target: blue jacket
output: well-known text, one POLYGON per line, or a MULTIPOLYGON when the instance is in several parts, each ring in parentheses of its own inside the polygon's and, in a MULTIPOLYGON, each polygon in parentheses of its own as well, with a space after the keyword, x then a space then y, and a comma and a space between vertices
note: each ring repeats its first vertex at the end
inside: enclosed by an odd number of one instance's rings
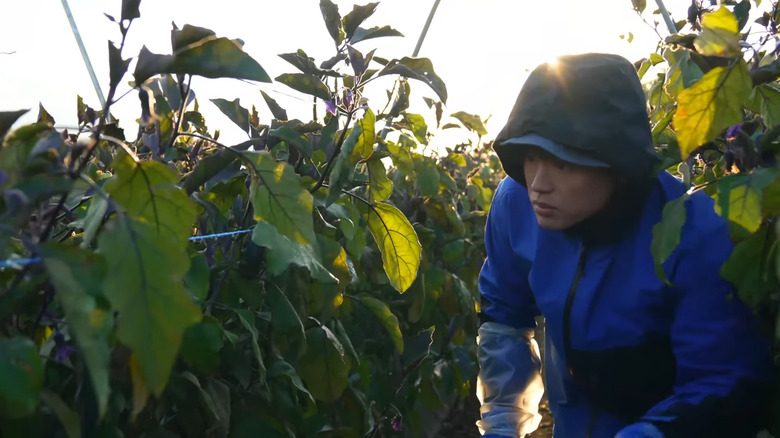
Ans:
POLYGON ((769 343, 759 332, 752 314, 735 295, 733 286, 722 279, 718 271, 733 250, 726 222, 714 211, 713 200, 704 193, 695 193, 687 203, 687 218, 678 247, 664 266, 671 286, 665 285, 656 276, 651 251, 652 227, 660 221, 664 204, 684 194, 683 184, 666 172, 659 174, 638 218, 623 239, 606 244, 584 245, 582 239, 567 233, 539 228, 525 187, 507 177, 497 189, 486 228, 487 259, 480 275, 481 319, 479 357, 482 422, 492 425, 491 436, 518 436, 539 424, 533 403, 538 403, 540 363, 529 335, 538 315, 543 315, 546 323, 544 370, 545 387, 555 422, 554 438, 612 438, 627 426, 646 423, 655 432, 620 435, 634 437, 753 437, 762 429, 766 389, 771 376, 769 343))

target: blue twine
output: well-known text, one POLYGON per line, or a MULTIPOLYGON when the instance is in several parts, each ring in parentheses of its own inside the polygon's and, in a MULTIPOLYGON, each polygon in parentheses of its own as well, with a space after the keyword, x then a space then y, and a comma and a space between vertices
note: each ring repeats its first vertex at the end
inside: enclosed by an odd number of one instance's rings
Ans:
MULTIPOLYGON (((34 258, 18 259, 11 259, 3 261, 0 261, 0 269, 12 267, 17 267, 39 263, 43 260, 39 257, 34 258)), ((194 236, 189 238, 189 241, 198 241, 208 239, 213 239, 249 233, 253 231, 253 227, 249 229, 219 233, 201 236, 194 236)))

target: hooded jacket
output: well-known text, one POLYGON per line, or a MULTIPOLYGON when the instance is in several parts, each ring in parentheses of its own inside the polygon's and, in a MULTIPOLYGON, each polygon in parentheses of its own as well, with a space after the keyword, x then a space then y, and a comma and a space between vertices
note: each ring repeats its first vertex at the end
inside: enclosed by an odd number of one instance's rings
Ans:
MULTIPOLYGON (((563 95, 534 107, 543 97, 525 97, 522 91, 509 122, 497 139, 495 148, 509 176, 497 188, 488 219, 485 236, 487 256, 480 275, 481 321, 478 344, 479 372, 478 395, 482 404, 479 427, 486 436, 523 437, 539 425, 538 404, 545 388, 555 422, 554 438, 723 437, 754 437, 764 424, 771 360, 768 340, 760 334, 751 312, 735 295, 734 287, 720 277, 719 270, 733 249, 727 224, 714 210, 714 201, 703 192, 694 193, 686 203, 687 217, 677 249, 663 265, 669 284, 658 279, 650 250, 653 226, 660 222, 664 205, 686 193, 681 182, 666 172, 652 173, 654 162, 646 110, 630 112, 635 106, 616 107, 606 99, 601 112, 621 111, 631 127, 614 132, 611 119, 586 111, 592 122, 556 127, 544 117, 562 117, 553 108, 563 95), (579 147, 606 163, 623 179, 609 207, 586 224, 562 232, 539 228, 522 176, 522 147, 507 140, 529 133, 544 135, 571 147, 579 147), (543 367, 532 335, 539 314, 545 317, 545 354, 543 367), (605 134, 601 142, 572 141, 589 137, 576 129, 605 134)), ((598 55, 582 75, 595 82, 631 63, 611 55, 598 55), (602 69, 604 60, 613 67, 602 69)), ((539 83, 547 77, 534 77, 533 72, 524 89, 539 83)), ((583 113, 574 112, 567 116, 576 119, 583 113)))

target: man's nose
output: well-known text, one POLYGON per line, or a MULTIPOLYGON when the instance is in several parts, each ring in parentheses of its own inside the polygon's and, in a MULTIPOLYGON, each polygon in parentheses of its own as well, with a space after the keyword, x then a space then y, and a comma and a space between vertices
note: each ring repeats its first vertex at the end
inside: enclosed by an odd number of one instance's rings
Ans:
POLYGON ((549 164, 541 162, 538 166, 532 180, 531 186, 531 190, 536 192, 543 193, 547 193, 552 191, 553 187, 552 181, 552 177, 549 164))

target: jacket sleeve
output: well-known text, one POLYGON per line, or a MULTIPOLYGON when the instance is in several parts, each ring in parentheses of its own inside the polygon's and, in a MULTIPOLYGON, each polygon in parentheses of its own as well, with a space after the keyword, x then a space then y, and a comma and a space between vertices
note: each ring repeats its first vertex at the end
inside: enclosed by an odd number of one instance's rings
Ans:
POLYGON ((541 417, 538 413, 538 406, 544 390, 541 375, 541 363, 537 344, 533 337, 538 311, 528 284, 528 278, 531 262, 528 256, 523 256, 517 247, 527 242, 518 242, 516 236, 510 236, 510 229, 519 230, 518 236, 533 236, 532 229, 524 227, 520 217, 525 216, 518 210, 524 191, 507 189, 506 179, 498 189, 488 218, 485 236, 487 258, 480 273, 481 323, 478 333, 478 359, 480 367, 477 385, 477 395, 481 404, 481 419, 477 424, 481 433, 491 437, 522 437, 538 428, 541 417))
POLYGON ((665 438, 701 436, 714 437, 754 437, 764 423, 767 389, 771 380, 771 367, 769 342, 760 335, 755 318, 746 306, 737 298, 733 287, 720 276, 720 268, 730 255, 732 248, 727 225, 720 221, 704 225, 699 221, 692 221, 696 226, 690 226, 691 214, 696 215, 696 211, 689 210, 688 222, 681 232, 683 236, 695 236, 684 248, 678 248, 679 255, 671 267, 671 279, 677 299, 671 326, 671 342, 677 363, 676 378, 673 395, 651 408, 640 421, 653 423, 662 433, 665 438))

